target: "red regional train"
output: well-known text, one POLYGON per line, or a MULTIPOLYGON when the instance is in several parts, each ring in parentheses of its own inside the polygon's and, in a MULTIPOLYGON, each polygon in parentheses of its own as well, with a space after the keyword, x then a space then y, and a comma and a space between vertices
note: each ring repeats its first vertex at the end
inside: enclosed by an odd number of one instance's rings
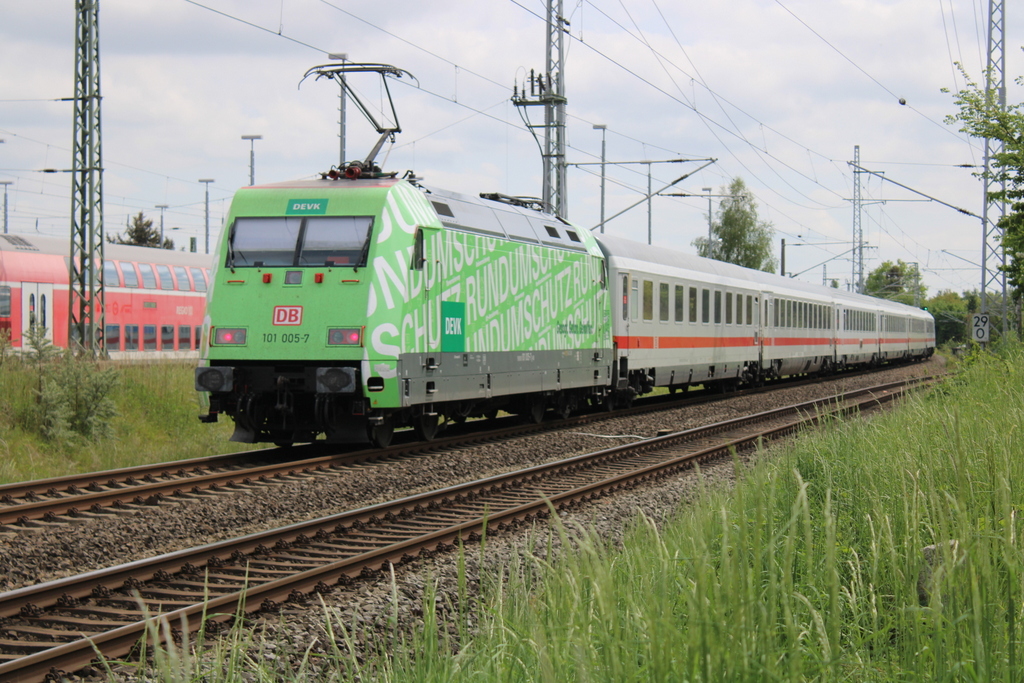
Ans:
MULTIPOLYGON (((105 311, 103 344, 111 359, 162 358, 197 358, 209 280, 210 257, 204 255, 146 247, 106 244, 103 267, 105 311)), ((68 346, 68 320, 70 239, 20 234, 1 234, 0 239, 0 334, 10 332, 12 348, 22 350, 26 333, 34 326, 44 328, 48 339, 61 348, 68 346)))

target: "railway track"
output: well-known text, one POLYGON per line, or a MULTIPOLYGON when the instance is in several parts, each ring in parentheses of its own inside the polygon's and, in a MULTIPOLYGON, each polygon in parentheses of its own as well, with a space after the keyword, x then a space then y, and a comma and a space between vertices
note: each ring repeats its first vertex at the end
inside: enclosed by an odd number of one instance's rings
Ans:
POLYGON ((303 601, 310 594, 329 592, 418 558, 478 541, 485 531, 501 531, 548 518, 553 510, 562 510, 690 468, 694 463, 752 447, 760 440, 780 437, 819 421, 823 415, 868 409, 899 396, 915 379, 870 388, 659 437, 298 524, 0 594, 0 680, 40 681, 52 670, 74 671, 88 664, 101 651, 107 658, 127 654, 163 618, 171 625, 213 631, 237 613, 279 609, 281 603, 303 601))
MULTIPOLYGON (((602 420, 683 407, 703 402, 770 391, 783 385, 776 384, 769 388, 748 389, 726 394, 697 393, 687 398, 661 396, 629 409, 613 413, 596 412, 534 424, 524 424, 520 418, 511 417, 466 425, 456 425, 449 435, 427 442, 405 442, 383 449, 367 449, 339 453, 322 444, 310 444, 287 449, 266 449, 228 454, 27 482, 0 485, 0 531, 15 531, 82 518, 115 514, 159 505, 168 501, 237 493, 251 488, 279 485, 309 477, 330 476, 351 467, 391 461, 395 459, 511 439, 550 430, 578 428, 602 420)), ((821 380, 799 379, 785 384, 794 387, 821 380)))

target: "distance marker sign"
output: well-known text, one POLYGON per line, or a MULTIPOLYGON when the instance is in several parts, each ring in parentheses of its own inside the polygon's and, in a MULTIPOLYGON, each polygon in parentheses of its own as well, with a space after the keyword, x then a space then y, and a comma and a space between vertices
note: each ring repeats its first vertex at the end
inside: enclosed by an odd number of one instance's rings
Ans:
POLYGON ((972 328, 971 332, 973 340, 980 343, 986 343, 990 341, 990 316, 986 314, 974 314, 972 317, 972 328))

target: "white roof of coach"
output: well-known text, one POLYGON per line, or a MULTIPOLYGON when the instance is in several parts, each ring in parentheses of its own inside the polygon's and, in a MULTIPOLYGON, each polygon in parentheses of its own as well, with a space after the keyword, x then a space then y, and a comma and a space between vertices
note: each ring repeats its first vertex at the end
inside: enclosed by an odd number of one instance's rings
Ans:
MULTIPOLYGON (((770 291, 777 295, 802 296, 833 300, 846 305, 885 310, 892 313, 930 318, 930 314, 917 308, 888 300, 847 292, 843 290, 817 285, 767 272, 759 271, 674 250, 651 246, 607 235, 595 235, 613 266, 628 270, 632 267, 630 263, 657 264, 672 269, 711 276, 720 283, 725 280, 733 280, 745 286, 770 291)), ((681 277, 695 277, 681 273, 681 277)))
MULTIPOLYGON (((106 259, 199 267, 212 267, 212 256, 195 253, 146 247, 106 243, 104 247, 104 255, 106 259)), ((0 252, 39 253, 70 257, 70 238, 55 237, 30 234, 0 234, 0 252)))

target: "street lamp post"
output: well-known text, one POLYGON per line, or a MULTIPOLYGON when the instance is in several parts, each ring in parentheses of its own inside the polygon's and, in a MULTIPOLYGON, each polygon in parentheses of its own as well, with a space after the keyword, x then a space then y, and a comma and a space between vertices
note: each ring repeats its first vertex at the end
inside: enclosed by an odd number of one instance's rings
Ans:
POLYGON ((169 206, 165 204, 163 205, 157 205, 154 207, 160 209, 160 248, 163 248, 164 244, 164 212, 169 206))
POLYGON ((204 183, 205 187, 205 253, 210 254, 209 245, 209 184, 216 181, 213 179, 199 179, 199 182, 204 183))
POLYGON ((254 141, 262 139, 262 135, 242 135, 240 139, 250 141, 250 163, 249 170, 250 186, 255 185, 254 172, 254 141))
MULTIPOLYGON (((340 89, 339 124, 340 154, 338 167, 341 168, 345 165, 346 149, 345 141, 346 133, 346 89, 343 84, 340 89)), ((329 58, 333 60, 340 60, 344 65, 348 60, 348 53, 329 53, 329 58)), ((344 85, 345 79, 344 74, 340 74, 341 81, 344 85)))
POLYGON ((600 196, 600 232, 604 234, 605 212, 605 198, 606 176, 606 124, 594 124, 592 129, 601 130, 602 134, 601 157, 601 173, 600 196))
POLYGON ((3 185, 4 189, 3 216, 3 234, 8 234, 8 186, 14 183, 12 181, 0 181, 0 185, 3 185))
POLYGON ((708 245, 707 243, 708 254, 710 257, 712 242, 712 202, 711 193, 713 188, 709 187, 703 187, 702 191, 708 193, 708 204, 709 208, 708 217, 708 245))

